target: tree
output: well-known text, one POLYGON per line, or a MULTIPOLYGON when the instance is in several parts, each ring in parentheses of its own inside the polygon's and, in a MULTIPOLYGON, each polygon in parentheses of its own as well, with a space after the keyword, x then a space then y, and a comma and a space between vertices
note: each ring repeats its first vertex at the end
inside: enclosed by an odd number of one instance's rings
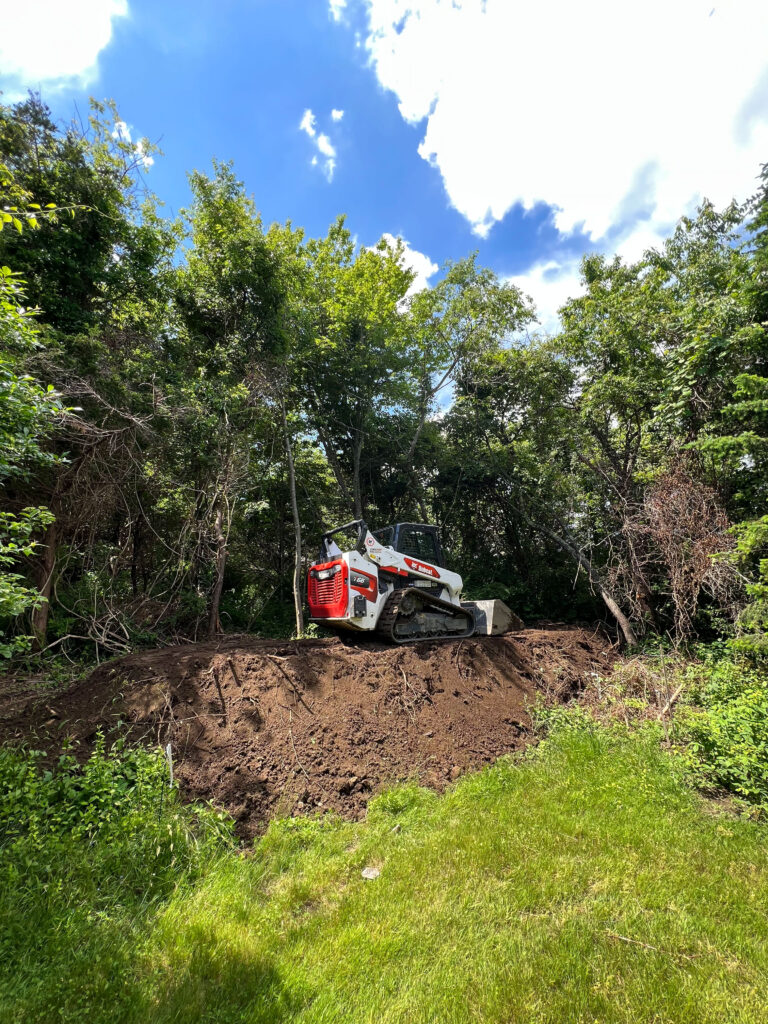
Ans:
MULTIPOLYGON (((519 608, 547 615, 574 600, 563 595, 573 589, 563 569, 562 554, 574 559, 591 587, 598 591, 631 644, 635 638, 630 625, 592 558, 584 554, 584 517, 579 514, 580 493, 570 467, 574 449, 573 419, 566 407, 575 381, 571 369, 545 344, 534 342, 525 347, 502 350, 485 356, 460 374, 456 404, 445 420, 449 438, 461 450, 462 479, 456 481, 455 504, 461 509, 460 486, 466 494, 461 533, 471 554, 468 581, 476 586, 479 572, 493 590, 506 577, 507 597, 519 608)), ((582 594, 578 597, 581 607, 589 606, 582 594)))
MULTIPOLYGON (((0 267, 0 483, 5 489, 19 485, 34 464, 52 463, 52 456, 43 449, 44 437, 52 431, 55 418, 61 411, 58 397, 51 387, 44 387, 20 368, 25 355, 40 343, 31 312, 24 307, 24 294, 21 282, 7 267, 0 267)), ((47 600, 47 595, 27 586, 21 573, 7 571, 15 566, 19 558, 30 556, 38 547, 33 534, 51 523, 54 519, 46 508, 25 506, 17 515, 7 510, 0 512, 0 620, 3 624, 3 632, 0 636, 0 655, 7 657, 27 648, 31 638, 23 635, 9 635, 10 621, 47 600)))
POLYGON ((62 131, 52 122, 49 110, 35 94, 12 107, 0 105, 0 152, 13 180, 44 208, 53 203, 60 212, 77 212, 76 216, 60 216, 57 223, 43 219, 33 236, 22 239, 13 231, 0 235, 0 259, 21 273, 26 282, 29 302, 40 308, 42 321, 69 336, 88 331, 114 306, 147 283, 147 268, 153 265, 155 234, 138 220, 142 199, 147 195, 140 172, 155 150, 146 139, 131 142, 114 104, 91 103, 91 113, 86 126, 72 124, 62 131))
POLYGON ((194 204, 186 215, 188 246, 185 263, 177 273, 176 295, 180 332, 174 344, 178 374, 174 384, 176 404, 188 411, 184 418, 186 436, 185 458, 192 471, 195 530, 199 543, 193 557, 193 574, 199 574, 203 536, 212 529, 215 567, 209 610, 209 633, 220 631, 219 608, 225 574, 229 529, 237 490, 245 471, 251 430, 259 416, 253 414, 268 392, 268 364, 286 347, 280 311, 283 299, 278 263, 265 238, 260 219, 229 165, 215 164, 212 178, 196 172, 190 178, 194 204))
POLYGON ((310 340, 301 350, 301 390, 308 410, 307 423, 320 439, 340 489, 355 518, 362 518, 367 510, 363 482, 363 458, 366 441, 386 412, 401 405, 408 380, 410 342, 401 308, 414 276, 403 264, 401 247, 392 248, 383 240, 374 249, 356 248, 342 217, 330 229, 326 238, 307 241, 302 250, 308 266, 304 295, 310 317, 305 329, 310 330, 310 340))
MULTIPOLYGON (((166 304, 170 255, 175 247, 174 227, 160 223, 141 181, 140 170, 151 149, 146 141, 134 144, 121 134, 124 128, 113 105, 94 104, 87 127, 58 128, 39 99, 33 96, 22 104, 0 108, 0 144, 14 192, 11 205, 20 207, 18 192, 25 198, 25 221, 37 230, 23 233, 5 230, 0 237, 0 252, 24 271, 29 297, 40 306, 38 320, 45 343, 28 349, 23 364, 32 377, 49 381, 71 409, 60 416, 47 444, 50 454, 67 452, 67 459, 38 465, 28 478, 26 499, 50 507, 56 518, 47 528, 40 558, 33 561, 38 586, 50 597, 65 567, 57 562, 57 550, 67 550, 72 577, 82 580, 85 567, 92 573, 96 547, 107 533, 121 534, 120 519, 136 524, 140 517, 131 509, 130 490, 140 490, 140 454, 157 410, 157 391, 151 384, 162 364, 156 339, 149 334, 158 329, 166 304)), ((67 613, 70 627, 79 617, 87 624, 76 631, 92 631, 97 601, 92 593, 84 601, 81 582, 67 613)), ((40 603, 33 613, 33 629, 42 644, 53 599, 40 603)), ((7 508, 17 514, 25 498, 6 491, 7 508)), ((128 634, 114 640, 123 649, 128 634)))

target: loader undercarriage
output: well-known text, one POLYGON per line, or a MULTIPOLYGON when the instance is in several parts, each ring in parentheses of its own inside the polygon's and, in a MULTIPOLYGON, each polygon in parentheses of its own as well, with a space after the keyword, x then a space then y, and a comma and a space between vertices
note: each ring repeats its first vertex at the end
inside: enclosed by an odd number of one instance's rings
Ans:
POLYGON ((389 641, 401 644, 420 640, 445 638, 456 639, 469 636, 474 632, 475 624, 472 613, 454 604, 436 597, 425 590, 409 587, 391 593, 383 609, 376 628, 377 632, 389 641))

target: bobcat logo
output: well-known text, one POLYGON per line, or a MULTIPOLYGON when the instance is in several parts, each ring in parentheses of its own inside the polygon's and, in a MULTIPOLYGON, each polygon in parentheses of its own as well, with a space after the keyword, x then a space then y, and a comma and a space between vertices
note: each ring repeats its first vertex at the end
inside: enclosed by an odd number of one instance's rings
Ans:
POLYGON ((435 578, 439 578, 439 574, 435 568, 428 564, 406 557, 405 562, 413 571, 423 573, 431 576, 435 578))

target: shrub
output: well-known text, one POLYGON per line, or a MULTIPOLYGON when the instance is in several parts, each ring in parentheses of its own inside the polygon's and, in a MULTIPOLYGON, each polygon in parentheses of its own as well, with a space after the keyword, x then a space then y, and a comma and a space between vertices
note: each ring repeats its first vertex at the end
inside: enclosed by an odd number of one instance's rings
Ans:
POLYGON ((755 804, 768 804, 768 676, 743 664, 728 660, 720 660, 688 671, 692 684, 686 705, 681 707, 677 720, 677 735, 687 743, 685 757, 697 783, 707 788, 722 787, 755 804))
POLYGON ((60 952, 66 964, 75 946, 83 950, 100 942, 99 935, 131 928, 146 909, 169 895, 181 883, 193 879, 214 854, 233 845, 229 821, 211 808, 184 806, 169 783, 168 765, 161 752, 117 743, 108 750, 101 736, 92 755, 83 766, 67 751, 50 767, 41 751, 0 747, 0 979, 24 972, 24 965, 43 948, 53 954, 62 936, 71 936, 60 952))

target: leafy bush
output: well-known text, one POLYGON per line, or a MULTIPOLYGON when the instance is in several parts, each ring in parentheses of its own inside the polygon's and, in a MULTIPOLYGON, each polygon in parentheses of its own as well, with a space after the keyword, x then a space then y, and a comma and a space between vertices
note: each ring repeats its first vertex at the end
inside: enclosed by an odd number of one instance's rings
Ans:
POLYGON ((183 806, 169 783, 168 765, 161 753, 117 743, 108 750, 102 737, 84 766, 67 751, 49 768, 41 751, 0 748, 0 1018, 6 986, 34 992, 39 982, 33 964, 42 954, 53 963, 57 984, 45 997, 53 1007, 63 1005, 79 988, 97 956, 103 957, 104 971, 121 970, 132 946, 132 936, 143 918, 183 883, 192 881, 213 857, 232 846, 231 827, 223 815, 209 808, 183 806))
POLYGON ((768 675, 731 660, 720 660, 690 669, 688 673, 692 686, 677 718, 677 734, 687 744, 685 755, 696 781, 705 788, 722 787, 753 803, 768 804, 768 675))
POLYGON ((586 734, 594 731, 597 726, 597 722, 588 709, 576 704, 552 704, 540 697, 529 709, 535 731, 545 737, 559 732, 578 731, 586 734))
POLYGON ((224 839, 229 829, 223 816, 208 810, 193 810, 180 805, 175 790, 170 790, 168 765, 162 754, 116 742, 109 751, 101 735, 90 758, 82 767, 71 753, 62 754, 53 768, 43 767, 44 752, 9 748, 0 749, 0 789, 4 794, 0 809, 0 878, 10 881, 13 875, 21 872, 28 887, 63 870, 62 854, 98 850, 110 860, 124 857, 130 847, 130 866, 148 886, 154 883, 179 863, 189 867, 190 857, 204 845, 224 839))

